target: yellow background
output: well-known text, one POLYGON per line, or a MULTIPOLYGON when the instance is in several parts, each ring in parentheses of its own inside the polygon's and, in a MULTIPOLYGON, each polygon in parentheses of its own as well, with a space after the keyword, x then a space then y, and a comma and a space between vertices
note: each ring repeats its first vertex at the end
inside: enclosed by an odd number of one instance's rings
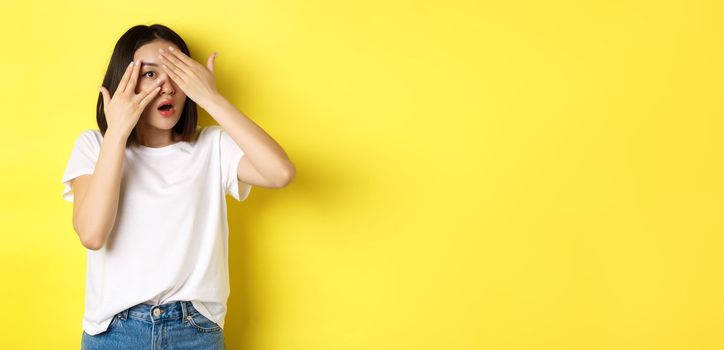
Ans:
MULTIPOLYGON (((219 90, 282 145, 298 169, 290 186, 276 190, 255 187, 245 203, 229 202, 232 289, 225 329, 228 349, 724 349, 723 215, 724 199, 722 152, 723 35, 722 6, 719 1, 353 1, 69 1, 6 3, 0 16, 2 83, 1 194, 0 349, 79 349, 85 285, 85 252, 71 226, 72 205, 62 200, 61 178, 75 138, 86 128, 95 128, 96 91, 117 38, 134 24, 163 23, 185 38, 195 59, 202 62, 215 50, 219 90)), ((205 113, 201 125, 216 123, 205 113)))

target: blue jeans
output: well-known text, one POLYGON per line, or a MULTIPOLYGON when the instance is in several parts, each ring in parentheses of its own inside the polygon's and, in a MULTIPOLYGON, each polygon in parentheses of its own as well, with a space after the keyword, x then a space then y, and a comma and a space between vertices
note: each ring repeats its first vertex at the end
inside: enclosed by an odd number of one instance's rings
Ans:
POLYGON ((114 350, 118 349, 147 350, 217 349, 225 349, 223 329, 217 324, 205 317, 195 309, 190 301, 176 301, 160 305, 138 304, 115 315, 106 331, 95 335, 90 335, 83 330, 81 345, 81 350, 114 350))

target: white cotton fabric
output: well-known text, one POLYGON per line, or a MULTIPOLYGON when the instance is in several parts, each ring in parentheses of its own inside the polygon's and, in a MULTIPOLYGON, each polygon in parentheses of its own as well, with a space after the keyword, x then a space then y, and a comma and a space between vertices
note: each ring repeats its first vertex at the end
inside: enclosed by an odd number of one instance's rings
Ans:
MULTIPOLYGON (((196 141, 177 143, 163 147, 129 146, 125 150, 118 210, 115 224, 104 246, 98 251, 87 249, 86 295, 82 329, 91 336, 106 331, 115 314, 139 303, 161 304, 173 301, 188 300, 202 314, 223 327, 227 309, 226 304, 230 292, 228 269, 228 227, 225 195, 229 194, 238 201, 246 200, 252 185, 237 182, 237 168, 244 152, 219 125, 197 128, 200 133, 196 141)), ((64 187, 63 198, 69 202, 73 202, 70 180, 82 175, 93 173, 103 140, 100 130, 86 129, 77 138, 62 178, 64 187)))

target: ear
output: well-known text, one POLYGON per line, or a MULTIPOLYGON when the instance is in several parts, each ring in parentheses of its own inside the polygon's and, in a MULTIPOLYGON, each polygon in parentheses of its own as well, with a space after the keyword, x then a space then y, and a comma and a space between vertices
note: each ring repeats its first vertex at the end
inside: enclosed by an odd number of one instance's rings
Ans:
POLYGON ((213 52, 209 57, 207 63, 207 67, 213 74, 214 72, 214 61, 218 53, 217 52, 213 52))

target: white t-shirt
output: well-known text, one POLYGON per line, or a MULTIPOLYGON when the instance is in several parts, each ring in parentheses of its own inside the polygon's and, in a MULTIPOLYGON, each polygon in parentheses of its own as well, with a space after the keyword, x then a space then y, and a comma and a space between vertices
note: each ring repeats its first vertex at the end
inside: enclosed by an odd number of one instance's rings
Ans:
MULTIPOLYGON (((230 292, 228 270, 228 227, 225 195, 229 194, 239 202, 248 197, 252 185, 243 183, 240 189, 237 177, 237 167, 244 153, 227 132, 218 125, 199 127, 200 133, 196 142, 179 142, 163 147, 129 146, 125 150, 118 209, 115 224, 104 246, 98 251, 87 249, 86 297, 82 327, 87 334, 95 335, 106 331, 115 314, 139 303, 158 304, 182 300, 190 301, 199 312, 223 328, 226 312, 226 303, 230 292)), ((103 139, 99 130, 87 129, 77 138, 62 178, 64 186, 63 199, 73 202, 70 180, 82 175, 93 173, 103 139)))

